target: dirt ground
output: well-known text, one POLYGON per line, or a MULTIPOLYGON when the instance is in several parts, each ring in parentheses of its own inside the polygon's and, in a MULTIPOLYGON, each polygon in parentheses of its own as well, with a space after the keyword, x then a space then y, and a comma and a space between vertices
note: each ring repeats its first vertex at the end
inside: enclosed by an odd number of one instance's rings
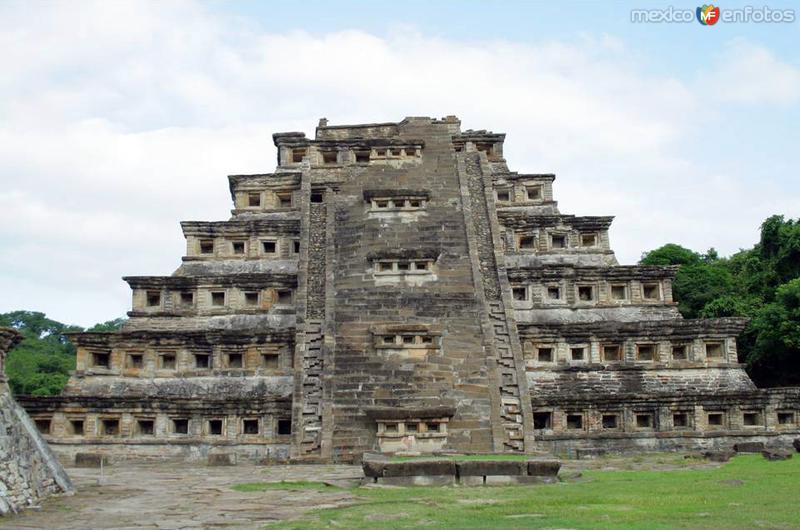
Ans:
POLYGON ((239 483, 290 480, 332 481, 338 485, 349 485, 362 476, 361 467, 334 465, 253 466, 212 467, 182 463, 153 464, 135 463, 106 467, 101 481, 99 469, 67 468, 77 490, 76 495, 55 497, 45 500, 40 508, 29 509, 22 514, 0 519, 0 526, 3 530, 20 529, 64 530, 225 529, 256 529, 268 522, 297 516, 313 508, 341 506, 352 502, 356 497, 346 489, 333 488, 329 491, 276 489, 260 492, 239 493, 231 488, 239 483))

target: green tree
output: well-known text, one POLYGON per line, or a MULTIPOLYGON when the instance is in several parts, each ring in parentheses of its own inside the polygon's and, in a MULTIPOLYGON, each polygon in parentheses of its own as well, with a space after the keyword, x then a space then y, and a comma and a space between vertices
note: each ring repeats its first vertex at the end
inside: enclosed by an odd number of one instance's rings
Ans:
POLYGON ((680 265, 695 264, 701 262, 701 254, 676 244, 669 243, 649 252, 643 254, 639 263, 642 265, 652 265, 659 266, 680 265))
MULTIPOLYGON (((750 287, 753 291, 762 293, 765 300, 772 301, 778 286, 800 276, 800 222, 792 220, 785 220, 783 216, 774 215, 762 222, 760 240, 753 250, 761 260, 760 270, 754 270, 757 283, 751 283, 750 287)), ((754 268, 758 266, 754 262, 754 268)))
MULTIPOLYGON (((6 370, 11 388, 15 394, 44 396, 60 394, 67 382, 70 370, 75 369, 75 348, 66 337, 67 333, 84 331, 82 327, 64 324, 47 318, 44 313, 28 311, 14 311, 0 315, 0 326, 14 328, 23 335, 23 341, 7 355, 6 370)), ((116 319, 102 324, 98 324, 89 329, 100 331, 111 331, 119 328, 125 319, 116 319)))
MULTIPOLYGON (((657 265, 662 266, 677 265, 681 266, 673 283, 673 293, 681 313, 685 318, 697 318, 708 304, 721 297, 733 294, 735 283, 733 277, 728 268, 725 260, 720 260, 716 251, 712 248, 705 254, 701 254, 676 244, 667 244, 659 248, 644 254, 640 261, 641 265, 657 265)), ((729 306, 728 310, 734 309, 729 306)))
POLYGON ((757 312, 761 305, 760 300, 754 298, 732 294, 726 294, 707 302, 699 312, 698 318, 714 318, 752 316, 757 312))
MULTIPOLYGON (((681 266, 673 284, 673 291, 679 305, 679 309, 686 318, 697 318, 707 305, 721 298, 732 295, 734 291, 734 279, 723 263, 716 261, 712 262, 700 261, 702 262, 681 266)), ((736 309, 735 306, 729 309, 736 309)))
POLYGON ((126 321, 127 319, 123 317, 96 324, 85 331, 92 332, 109 332, 119 330, 126 321))
POLYGON ((800 383, 800 340, 798 340, 797 287, 796 281, 800 276, 800 220, 793 220, 777 215, 767 218, 761 225, 759 241, 750 249, 741 250, 728 258, 720 258, 713 248, 702 254, 675 244, 668 244, 642 255, 641 265, 680 265, 673 286, 673 294, 682 315, 688 318, 709 318, 743 316, 751 319, 738 341, 740 360, 745 361, 751 376, 760 387, 800 383))
POLYGON ((83 331, 82 327, 66 325, 47 318, 45 313, 19 310, 0 315, 0 326, 11 327, 17 330, 27 339, 37 339, 56 348, 62 348, 66 347, 66 351, 75 354, 74 347, 67 341, 65 333, 83 331))
POLYGON ((763 306, 758 312, 751 324, 755 337, 754 345, 747 355, 747 362, 753 376, 760 381, 767 381, 772 385, 800 385, 800 278, 796 278, 776 288, 774 301, 763 306))

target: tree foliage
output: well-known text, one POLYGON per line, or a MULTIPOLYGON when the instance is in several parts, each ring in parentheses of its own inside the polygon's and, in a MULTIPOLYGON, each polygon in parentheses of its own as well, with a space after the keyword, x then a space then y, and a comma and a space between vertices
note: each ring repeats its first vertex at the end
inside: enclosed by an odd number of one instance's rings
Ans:
POLYGON ((640 261, 641 265, 681 265, 680 271, 673 282, 673 293, 679 304, 679 309, 686 318, 697 318, 706 305, 730 292, 733 286, 733 278, 724 261, 719 259, 717 252, 712 247, 704 255, 676 244, 667 244, 644 255, 640 261))
MULTIPOLYGON (((23 341, 7 355, 6 370, 12 391, 19 395, 47 396, 59 394, 67 382, 70 370, 75 369, 75 348, 66 337, 67 333, 85 331, 82 327, 64 324, 47 318, 44 313, 28 311, 14 311, 0 315, 0 326, 14 328, 23 335, 23 341)), ((91 331, 112 331, 120 328, 125 319, 117 319, 92 326, 91 331)))
POLYGON ((640 265, 680 265, 673 287, 674 296, 681 314, 688 318, 711 318, 735 316, 749 317, 749 324, 738 341, 740 360, 746 362, 749 373, 760 387, 800 384, 800 221, 776 215, 765 220, 761 227, 759 242, 751 249, 740 251, 728 258, 720 258, 714 249, 702 254, 675 244, 668 244, 643 255, 640 265))
POLYGON ((640 265, 654 265, 658 266, 681 265, 693 265, 701 262, 701 254, 676 244, 670 243, 644 254, 640 261, 640 265))
POLYGON ((796 278, 778 286, 775 292, 774 301, 766 304, 756 313, 751 325, 756 332, 752 349, 748 352, 746 360, 751 369, 760 379, 784 385, 800 385, 800 278, 796 278))
POLYGON ((123 317, 96 324, 85 331, 92 332, 106 332, 115 331, 121 328, 127 319, 123 317))

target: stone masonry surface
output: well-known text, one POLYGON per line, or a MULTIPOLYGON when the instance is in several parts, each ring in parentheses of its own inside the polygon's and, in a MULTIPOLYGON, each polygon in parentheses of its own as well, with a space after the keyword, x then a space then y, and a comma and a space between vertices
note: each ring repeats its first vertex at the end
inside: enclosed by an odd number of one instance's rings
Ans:
POLYGON ((0 515, 17 512, 28 507, 36 505, 44 498, 55 493, 67 493, 73 490, 70 480, 56 458, 50 451, 36 427, 24 411, 14 400, 6 383, 3 368, 5 353, 23 338, 13 330, 0 327, 0 515))
POLYGON ((90 451, 115 460, 134 458, 277 462, 289 461, 357 463, 364 453, 515 453, 724 448, 745 440, 783 445, 800 433, 800 395, 795 388, 761 390, 754 386, 737 360, 736 338, 747 322, 736 318, 683 320, 671 291, 676 268, 618 264, 607 234, 614 217, 561 214, 553 192, 555 174, 511 172, 503 155, 504 134, 462 128, 456 116, 442 118, 410 117, 395 123, 333 125, 322 119, 313 139, 300 132, 273 134, 278 156, 276 172, 228 177, 233 207, 229 221, 183 221, 186 249, 180 266, 172 275, 124 277, 132 290, 131 317, 120 332, 73 334, 78 364, 63 395, 49 398, 18 397, 46 438, 63 459, 90 451))

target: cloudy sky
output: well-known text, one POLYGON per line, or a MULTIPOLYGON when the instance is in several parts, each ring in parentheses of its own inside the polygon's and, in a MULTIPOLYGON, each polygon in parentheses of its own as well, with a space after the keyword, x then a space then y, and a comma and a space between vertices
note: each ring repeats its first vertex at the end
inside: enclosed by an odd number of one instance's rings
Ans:
POLYGON ((610 236, 621 263, 634 263, 642 252, 672 241, 701 251, 713 246, 726 255, 756 242, 759 223, 772 213, 800 217, 800 179, 797 174, 800 103, 800 24, 633 24, 631 8, 664 8, 669 2, 561 5, 555 8, 528 2, 301 2, 19 2, 3 0, 0 9, 0 312, 19 309, 39 310, 60 321, 85 325, 125 315, 131 299, 122 275, 171 274, 185 250, 179 220, 226 220, 231 207, 226 174, 268 172, 276 166, 272 132, 298 130, 311 134, 320 116, 334 124, 397 121, 406 116, 460 116, 463 127, 507 132, 505 153, 512 169, 522 172, 556 172, 556 195, 563 213, 617 216, 610 236))

